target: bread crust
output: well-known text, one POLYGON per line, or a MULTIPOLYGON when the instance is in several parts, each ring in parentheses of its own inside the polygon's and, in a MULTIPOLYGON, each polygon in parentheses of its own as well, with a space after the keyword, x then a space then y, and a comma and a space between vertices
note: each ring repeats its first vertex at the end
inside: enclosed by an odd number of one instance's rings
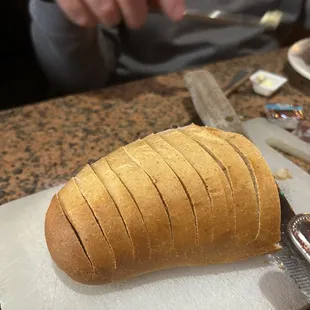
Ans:
POLYGON ((150 238, 151 250, 151 257, 154 259, 163 256, 167 257, 173 245, 170 223, 169 218, 159 194, 156 189, 150 178, 141 167, 140 167, 133 161, 130 158, 122 148, 121 148, 106 157, 107 160, 111 168, 118 176, 131 194, 137 205, 141 213, 150 238))
POLYGON ((135 268, 139 266, 148 265, 151 253, 149 235, 141 214, 137 206, 130 193, 116 174, 112 170, 107 162, 106 158, 103 158, 93 164, 92 165, 93 169, 106 188, 110 195, 113 199, 120 213, 131 241, 134 260, 135 268))
MULTIPOLYGON (((58 267, 68 274, 73 280, 83 283, 96 283, 94 269, 81 244, 60 206, 57 195, 54 195, 51 202, 46 215, 45 226, 45 235, 48 248, 52 258, 57 263, 58 267)), ((105 282, 101 279, 102 282, 105 282)))
POLYGON ((275 244, 281 239, 280 232, 281 218, 280 201, 277 186, 271 171, 261 153, 250 141, 240 134, 230 133, 225 132, 215 129, 210 129, 211 132, 222 137, 235 148, 236 151, 243 155, 243 158, 247 165, 251 167, 253 180, 256 185, 257 196, 259 207, 260 220, 259 223, 259 229, 256 240, 258 244, 275 244))
POLYGON ((234 235, 234 228, 231 224, 232 208, 231 206, 232 202, 232 195, 226 178, 223 172, 211 156, 197 143, 179 131, 174 130, 164 132, 159 135, 164 139, 184 156, 197 172, 200 176, 204 183, 211 199, 213 222, 213 237, 212 239, 214 243, 221 242, 234 235))
POLYGON ((79 237, 87 255, 94 268, 96 274, 100 274, 104 278, 106 282, 110 281, 115 270, 115 262, 114 257, 104 235, 103 234, 89 206, 82 195, 73 177, 58 193, 58 199, 64 213, 79 237))
POLYGON ((142 140, 138 140, 124 147, 125 151, 131 159, 145 171, 150 177, 160 193, 164 203, 167 207, 172 227, 173 243, 174 249, 180 252, 179 255, 192 247, 195 242, 195 222, 191 207, 190 202, 180 182, 175 174, 172 170, 166 163, 147 143, 142 140))
POLYGON ((134 270, 132 245, 124 224, 117 208, 113 200, 105 187, 93 170, 90 165, 86 165, 77 175, 75 178, 81 192, 98 220, 98 222, 113 252, 113 257, 114 255, 116 269, 118 273, 126 273, 128 269, 134 270))
POLYGON ((45 230, 47 245, 53 259, 59 267, 73 279, 81 283, 96 284, 126 279, 157 270, 175 267, 228 263, 279 250, 277 243, 280 239, 280 203, 277 188, 271 172, 261 154, 251 142, 238 134, 193 125, 151 135, 121 148, 91 165, 87 165, 58 192, 53 198, 46 215, 45 230))
POLYGON ((145 138, 146 143, 158 153, 174 172, 182 183, 188 196, 194 212, 195 218, 196 232, 197 244, 201 246, 212 243, 212 239, 213 225, 211 201, 210 200, 207 191, 203 182, 196 171, 183 155, 160 136, 153 134, 145 138))
POLYGON ((253 182, 246 165, 240 156, 228 142, 214 135, 206 128, 202 130, 199 126, 191 125, 181 130, 198 143, 218 161, 223 170, 230 185, 231 190, 233 194, 234 204, 235 233, 236 235, 237 243, 250 243, 257 238, 259 227, 259 207, 253 182))

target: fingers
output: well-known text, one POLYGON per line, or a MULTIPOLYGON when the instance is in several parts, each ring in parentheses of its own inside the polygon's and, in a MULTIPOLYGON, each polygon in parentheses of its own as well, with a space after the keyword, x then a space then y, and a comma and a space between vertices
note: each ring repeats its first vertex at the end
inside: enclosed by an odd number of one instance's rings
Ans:
POLYGON ((185 9, 185 5, 184 0, 158 0, 160 6, 165 14, 173 20, 177 21, 183 18, 184 11, 185 9))
POLYGON ((85 3, 79 0, 56 0, 59 6, 65 13, 69 18, 73 22, 81 26, 90 27, 95 26, 98 22, 97 18, 96 17, 88 8, 85 4, 85 3))
POLYGON ((98 22, 99 22, 107 26, 114 26, 120 23, 120 22, 122 18, 120 10, 116 1, 117 0, 84 0, 85 2, 88 6, 93 15, 97 17, 98 22))
POLYGON ((127 25, 131 28, 138 28, 143 25, 146 20, 148 12, 148 8, 147 1, 145 0, 116 0, 120 8, 127 25))
MULTIPOLYGON (((99 23, 109 26, 115 26, 124 18, 127 25, 131 28, 138 28, 143 25, 146 20, 148 12, 148 6, 149 0, 56 0, 61 9, 63 10, 72 21, 81 26, 86 26, 88 27, 95 26, 99 23)), ((156 4, 167 16, 176 21, 182 19, 185 7, 184 0, 150 0, 157 3, 156 4)))

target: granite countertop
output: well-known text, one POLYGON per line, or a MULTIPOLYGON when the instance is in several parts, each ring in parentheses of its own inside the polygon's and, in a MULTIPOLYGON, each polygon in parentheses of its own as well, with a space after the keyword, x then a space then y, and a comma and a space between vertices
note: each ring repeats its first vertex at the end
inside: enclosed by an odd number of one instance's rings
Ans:
MULTIPOLYGON (((194 122, 200 122, 195 112, 188 92, 184 85, 182 72, 121 85, 93 92, 61 98, 19 108, 0 112, 0 156, 1 160, 0 173, 0 204, 58 185, 66 181, 84 166, 87 162, 96 160, 120 146, 128 143, 140 137, 175 126, 180 126, 194 122)), ((306 117, 310 120, 310 83, 294 72, 286 63, 286 49, 268 53, 234 59, 209 65, 204 68, 212 73, 220 85, 224 85, 238 69, 250 67, 260 68, 289 76, 289 81, 271 101, 303 104, 306 117)), ((266 98, 255 95, 252 91, 248 81, 235 93, 230 96, 230 101, 235 108, 237 113, 247 119, 261 115, 266 98)), ((296 159, 292 160, 306 170, 310 172, 310 166, 296 159)))

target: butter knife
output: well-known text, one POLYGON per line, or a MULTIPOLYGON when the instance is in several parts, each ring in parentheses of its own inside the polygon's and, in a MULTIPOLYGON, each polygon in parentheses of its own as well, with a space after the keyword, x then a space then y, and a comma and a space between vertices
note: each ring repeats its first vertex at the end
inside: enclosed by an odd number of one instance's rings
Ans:
POLYGON ((237 14, 230 13, 219 10, 214 10, 210 12, 206 13, 201 13, 200 11, 188 9, 184 13, 184 17, 189 18, 201 20, 223 25, 239 25, 256 26, 260 26, 264 28, 273 30, 277 28, 285 19, 285 15, 282 11, 278 10, 272 11, 267 11, 262 17, 258 17, 249 15, 237 14))

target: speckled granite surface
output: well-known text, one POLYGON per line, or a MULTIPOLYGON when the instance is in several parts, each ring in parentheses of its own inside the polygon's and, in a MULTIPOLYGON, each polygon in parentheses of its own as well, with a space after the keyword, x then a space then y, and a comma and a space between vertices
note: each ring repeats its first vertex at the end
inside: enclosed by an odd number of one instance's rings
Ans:
MULTIPOLYGON (((105 89, 101 91, 62 98, 8 111, 0 112, 0 204, 10 201, 65 182, 88 162, 103 156, 118 147, 142 136, 172 127, 199 121, 191 102, 188 92, 183 83, 183 73, 177 73, 105 89)), ((310 119, 310 83, 292 71, 286 63, 286 49, 275 52, 236 59, 210 65, 206 67, 213 74, 220 85, 225 84, 237 70, 251 66, 287 75, 290 81, 272 100, 283 102, 295 102, 304 106, 306 116, 310 119)), ((248 81, 234 94, 230 96, 230 100, 239 114, 243 115, 246 119, 258 116, 262 113, 266 98, 254 95, 248 81)), ((304 169, 310 171, 310 165, 294 159, 304 169)))

